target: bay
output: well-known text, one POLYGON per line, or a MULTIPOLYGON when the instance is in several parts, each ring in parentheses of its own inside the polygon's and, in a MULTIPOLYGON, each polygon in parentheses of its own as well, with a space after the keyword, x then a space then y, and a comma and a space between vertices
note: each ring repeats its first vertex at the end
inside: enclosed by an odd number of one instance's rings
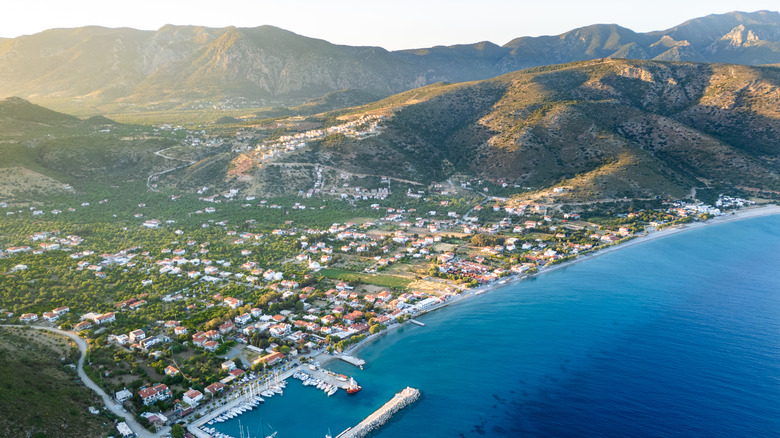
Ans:
MULTIPOLYGON (((408 325, 370 342, 356 354, 368 362, 363 371, 339 361, 328 366, 335 371, 355 376, 364 389, 354 397, 340 392, 332 398, 290 379, 285 395, 241 417, 242 424, 260 429, 260 419, 278 430, 278 437, 323 437, 330 429, 334 435, 357 423, 407 385, 420 389, 424 396, 371 436, 381 437, 652 436, 780 436, 780 216, 770 216, 705 227, 622 249, 472 298, 419 318, 426 327, 408 325)), ((239 437, 236 419, 220 425, 219 430, 239 437)))

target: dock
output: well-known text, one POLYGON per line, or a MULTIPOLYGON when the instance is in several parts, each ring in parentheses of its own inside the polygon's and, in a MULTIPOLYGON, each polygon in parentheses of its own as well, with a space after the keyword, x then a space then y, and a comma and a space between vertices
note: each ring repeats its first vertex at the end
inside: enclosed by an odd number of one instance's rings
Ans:
POLYGON ((337 436, 337 438, 363 438, 386 423, 397 412, 419 399, 421 392, 417 389, 408 387, 398 393, 389 401, 354 427, 349 428, 337 436))
POLYGON ((358 367, 362 367, 366 364, 365 360, 357 358, 353 356, 345 355, 339 355, 338 358, 346 362, 358 367))
POLYGON ((410 322, 419 326, 425 327, 425 323, 423 323, 414 319, 410 319, 410 322))

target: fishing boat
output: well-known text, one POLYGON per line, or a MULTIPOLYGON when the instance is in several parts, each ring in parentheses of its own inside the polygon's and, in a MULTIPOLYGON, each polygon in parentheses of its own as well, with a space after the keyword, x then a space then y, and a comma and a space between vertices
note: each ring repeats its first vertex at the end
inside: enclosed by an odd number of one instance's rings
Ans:
POLYGON ((346 391, 349 395, 355 394, 360 391, 362 387, 358 385, 356 381, 352 378, 351 378, 349 382, 349 384, 346 389, 346 391))

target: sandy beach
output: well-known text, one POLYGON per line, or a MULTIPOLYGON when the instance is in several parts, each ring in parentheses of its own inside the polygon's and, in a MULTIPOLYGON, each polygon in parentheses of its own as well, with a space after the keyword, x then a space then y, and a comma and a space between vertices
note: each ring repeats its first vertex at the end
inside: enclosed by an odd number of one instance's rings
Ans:
MULTIPOLYGON (((705 227, 747 219, 780 214, 780 206, 771 204, 770 205, 756 206, 739 209, 710 219, 706 221, 696 222, 674 226, 658 230, 652 230, 623 242, 611 245, 579 256, 575 259, 549 267, 541 267, 537 273, 518 276, 507 277, 502 285, 496 282, 469 289, 449 300, 414 316, 419 316, 448 306, 462 301, 471 297, 502 288, 526 279, 531 278, 619 250, 680 233, 705 227)), ((407 321, 400 324, 394 324, 383 331, 374 335, 369 335, 363 340, 347 348, 342 354, 353 355, 370 342, 392 331, 411 323, 407 321)), ((323 366, 333 360, 338 359, 338 355, 330 355, 323 353, 314 358, 323 366)))

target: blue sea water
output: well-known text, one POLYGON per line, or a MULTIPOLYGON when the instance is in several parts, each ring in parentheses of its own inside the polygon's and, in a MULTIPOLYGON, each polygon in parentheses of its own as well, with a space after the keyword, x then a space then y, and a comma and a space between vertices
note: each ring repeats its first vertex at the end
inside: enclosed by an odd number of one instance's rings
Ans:
MULTIPOLYGON (((269 400, 263 407, 239 417, 258 436, 276 429, 279 437, 322 437, 330 430, 334 435, 357 423, 407 385, 421 389, 424 396, 372 436, 385 437, 655 436, 780 436, 780 215, 705 227, 626 248, 458 303, 420 318, 427 326, 407 326, 374 340, 356 354, 369 362, 363 371, 344 363, 333 363, 330 369, 355 376, 364 389, 354 397, 341 391, 333 398, 291 379, 284 396, 269 400)), ((222 431, 239 437, 237 420, 219 425, 222 431)))

